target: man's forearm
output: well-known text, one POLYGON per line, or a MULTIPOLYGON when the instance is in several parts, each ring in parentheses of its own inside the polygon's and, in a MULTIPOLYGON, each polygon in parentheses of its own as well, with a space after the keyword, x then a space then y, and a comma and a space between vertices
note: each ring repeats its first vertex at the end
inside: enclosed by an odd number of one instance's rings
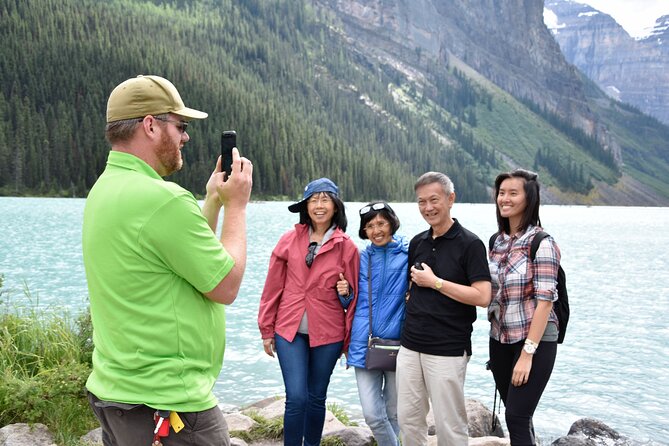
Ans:
POLYGON ((225 249, 234 261, 234 266, 216 287, 209 292, 205 293, 205 296, 214 301, 223 304, 232 304, 237 297, 245 269, 246 261, 246 212, 245 208, 233 210, 229 208, 225 210, 221 237, 220 241, 225 249))
POLYGON ((206 196, 204 202, 202 209, 202 214, 207 220, 208 224, 214 233, 216 233, 220 211, 222 206, 220 202, 217 198, 211 198, 210 196, 206 196))
POLYGON ((225 209, 224 213, 222 229, 220 240, 225 249, 235 261, 235 265, 227 277, 230 281, 228 284, 235 295, 239 289, 245 269, 247 256, 246 207, 234 209, 225 209))
POLYGON ((490 282, 484 281, 474 283, 470 286, 459 284, 444 280, 442 288, 438 291, 443 294, 448 296, 457 301, 469 305, 487 307, 490 301, 491 294, 490 287, 490 282))

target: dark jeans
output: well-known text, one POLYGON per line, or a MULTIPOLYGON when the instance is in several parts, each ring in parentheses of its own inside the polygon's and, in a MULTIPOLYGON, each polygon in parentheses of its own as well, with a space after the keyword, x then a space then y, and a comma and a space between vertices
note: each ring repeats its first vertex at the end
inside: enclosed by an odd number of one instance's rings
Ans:
POLYGON ((511 445, 515 446, 536 445, 536 440, 532 420, 533 415, 552 372, 557 352, 557 342, 541 342, 532 360, 532 365, 527 383, 515 388, 511 383, 513 368, 520 355, 524 341, 512 344, 503 344, 491 338, 489 343, 490 365, 498 391, 505 405, 505 417, 510 439, 511 445))
MULTIPOLYGON (((148 446, 152 444, 155 425, 153 418, 155 410, 145 405, 131 405, 111 403, 100 401, 93 393, 88 392, 89 403, 100 423, 102 428, 103 446, 148 446)), ((208 410, 197 412, 179 412, 179 415, 185 426, 180 432, 176 434, 171 428, 168 437, 160 437, 164 446, 229 446, 230 442, 227 424, 220 409, 216 406, 208 410)))
POLYGON ((316 347, 310 347, 308 335, 298 333, 292 343, 275 334, 276 349, 283 377, 286 393, 286 400, 284 418, 284 446, 301 446, 304 440, 304 446, 319 446, 325 419, 327 390, 332 372, 338 358, 342 355, 343 341, 316 347))

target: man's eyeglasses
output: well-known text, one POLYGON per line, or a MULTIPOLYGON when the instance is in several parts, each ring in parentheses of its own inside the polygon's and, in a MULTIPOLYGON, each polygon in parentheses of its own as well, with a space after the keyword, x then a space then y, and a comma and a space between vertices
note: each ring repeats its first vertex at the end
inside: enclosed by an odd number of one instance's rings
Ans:
MULTIPOLYGON (((163 118, 155 116, 152 117, 155 119, 164 122, 173 123, 175 126, 180 132, 181 133, 185 133, 189 123, 185 121, 180 121, 163 118)), ((145 119, 143 118, 137 120, 141 122, 145 119)))
POLYGON ((360 209, 359 213, 361 216, 364 215, 372 210, 376 210, 377 211, 383 209, 387 208, 386 207, 385 203, 380 202, 378 203, 373 203, 375 204, 365 206, 360 209))
POLYGON ((305 258, 306 266, 310 268, 312 264, 316 254, 315 253, 318 243, 316 242, 311 242, 308 247, 308 251, 306 256, 305 258))
POLYGON ((189 123, 185 121, 178 121, 165 118, 155 117, 153 118, 163 122, 173 123, 178 130, 182 133, 185 133, 189 123))

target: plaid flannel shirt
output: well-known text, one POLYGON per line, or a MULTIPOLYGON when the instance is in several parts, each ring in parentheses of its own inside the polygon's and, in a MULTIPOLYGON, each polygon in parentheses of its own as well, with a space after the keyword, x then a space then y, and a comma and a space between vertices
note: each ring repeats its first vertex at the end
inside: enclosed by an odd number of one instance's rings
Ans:
MULTIPOLYGON (((488 318, 491 323, 490 337, 502 343, 509 344, 519 342, 526 339, 538 300, 557 301, 557 278, 560 259, 560 250, 551 236, 541 241, 532 266, 530 259, 530 247, 535 234, 543 229, 536 226, 529 226, 523 234, 513 238, 503 232, 494 242, 489 261, 492 283, 492 300, 488 308, 488 318)), ((557 324, 556 314, 552 310, 548 321, 557 324)))

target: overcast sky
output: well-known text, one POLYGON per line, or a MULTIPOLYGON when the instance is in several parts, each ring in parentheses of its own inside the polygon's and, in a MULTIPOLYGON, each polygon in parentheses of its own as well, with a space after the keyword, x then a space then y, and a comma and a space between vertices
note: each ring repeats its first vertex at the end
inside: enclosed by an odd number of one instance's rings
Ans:
POLYGON ((647 28, 652 28, 657 18, 663 15, 669 15, 669 0, 575 0, 581 3, 588 4, 594 8, 610 15, 633 37, 642 37, 648 34, 647 28))

